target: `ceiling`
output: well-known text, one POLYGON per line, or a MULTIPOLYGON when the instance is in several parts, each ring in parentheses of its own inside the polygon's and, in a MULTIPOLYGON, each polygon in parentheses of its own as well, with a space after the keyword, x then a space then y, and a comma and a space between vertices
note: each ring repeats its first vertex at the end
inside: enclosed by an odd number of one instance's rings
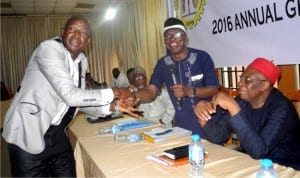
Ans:
POLYGON ((55 14, 81 14, 98 13, 105 10, 109 5, 116 6, 128 3, 135 0, 1 0, 1 15, 32 15, 55 14))

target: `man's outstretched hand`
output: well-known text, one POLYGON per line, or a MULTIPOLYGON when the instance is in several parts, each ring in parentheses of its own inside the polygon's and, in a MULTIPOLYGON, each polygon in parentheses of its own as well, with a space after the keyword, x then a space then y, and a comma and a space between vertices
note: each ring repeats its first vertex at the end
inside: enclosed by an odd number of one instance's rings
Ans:
POLYGON ((140 109, 139 108, 135 108, 132 106, 125 103, 127 102, 123 102, 126 100, 119 99, 118 101, 117 99, 117 106, 120 112, 129 114, 130 115, 135 118, 142 119, 142 117, 135 113, 133 112, 140 111, 140 109))

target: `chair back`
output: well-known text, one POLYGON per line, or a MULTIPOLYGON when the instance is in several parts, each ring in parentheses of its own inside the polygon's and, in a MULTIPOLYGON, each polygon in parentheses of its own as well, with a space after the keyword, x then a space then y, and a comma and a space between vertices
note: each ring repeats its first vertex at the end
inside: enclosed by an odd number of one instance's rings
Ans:
POLYGON ((293 104, 298 114, 299 120, 300 118, 300 90, 296 90, 294 91, 285 91, 283 92, 286 97, 287 95, 287 99, 288 97, 289 99, 293 104))
POLYGON ((238 94, 238 90, 230 89, 226 88, 222 86, 220 87, 220 91, 221 91, 229 95, 234 98, 237 96, 238 96, 239 92, 238 94))

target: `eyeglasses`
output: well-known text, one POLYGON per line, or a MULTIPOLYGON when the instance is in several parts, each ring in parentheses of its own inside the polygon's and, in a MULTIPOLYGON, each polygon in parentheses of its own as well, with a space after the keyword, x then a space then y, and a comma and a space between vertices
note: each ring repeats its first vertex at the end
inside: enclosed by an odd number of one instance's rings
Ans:
POLYGON ((259 81, 260 82, 265 81, 267 80, 259 79, 254 77, 248 76, 240 76, 240 78, 239 82, 243 82, 247 85, 248 85, 254 82, 255 81, 259 81))
POLYGON ((178 39, 185 35, 185 33, 181 32, 177 32, 173 34, 165 34, 164 37, 165 40, 169 40, 173 38, 178 39))
POLYGON ((138 76, 134 78, 137 82, 139 80, 144 80, 146 78, 143 76, 138 76))

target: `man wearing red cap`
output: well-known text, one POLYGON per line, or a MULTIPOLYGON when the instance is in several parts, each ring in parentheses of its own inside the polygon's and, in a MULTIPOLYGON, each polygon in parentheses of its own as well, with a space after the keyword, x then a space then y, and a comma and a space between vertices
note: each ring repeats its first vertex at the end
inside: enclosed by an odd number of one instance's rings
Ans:
POLYGON ((292 167, 297 170, 300 170, 300 121, 296 111, 291 102, 277 89, 272 86, 280 76, 280 70, 269 60, 262 58, 257 58, 249 65, 240 78, 239 85, 239 95, 235 99, 221 92, 220 92, 213 98, 212 102, 200 101, 193 110, 198 118, 199 123, 206 134, 208 140, 220 144, 224 143, 232 132, 236 133, 241 145, 241 149, 255 159, 268 158, 277 163, 292 167))

